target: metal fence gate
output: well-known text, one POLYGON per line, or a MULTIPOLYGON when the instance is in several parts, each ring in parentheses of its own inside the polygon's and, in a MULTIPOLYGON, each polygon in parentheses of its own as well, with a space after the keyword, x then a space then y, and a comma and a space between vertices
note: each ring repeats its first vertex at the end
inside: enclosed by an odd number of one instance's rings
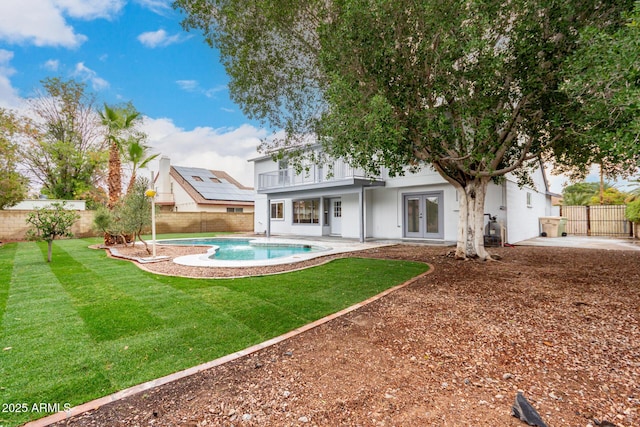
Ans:
POLYGON ((625 218, 626 205, 597 205, 593 206, 560 206, 560 215, 567 218, 566 231, 568 235, 609 236, 633 236, 633 230, 632 223, 625 218))

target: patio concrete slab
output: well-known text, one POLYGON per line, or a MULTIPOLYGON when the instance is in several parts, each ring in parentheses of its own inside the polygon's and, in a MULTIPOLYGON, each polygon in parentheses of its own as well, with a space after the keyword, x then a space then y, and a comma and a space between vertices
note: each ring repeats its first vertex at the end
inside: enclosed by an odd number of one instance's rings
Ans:
POLYGON ((564 237, 538 237, 518 242, 514 245, 521 246, 565 247, 572 248, 598 249, 609 250, 640 250, 640 240, 631 238, 620 238, 601 236, 568 236, 564 237))

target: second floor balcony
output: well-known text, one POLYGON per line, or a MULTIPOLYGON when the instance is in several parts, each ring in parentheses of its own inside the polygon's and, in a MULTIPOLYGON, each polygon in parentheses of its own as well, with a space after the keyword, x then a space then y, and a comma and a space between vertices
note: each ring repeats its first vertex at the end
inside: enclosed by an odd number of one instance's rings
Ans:
POLYGON ((330 187, 342 185, 352 185, 356 184, 367 185, 384 185, 383 179, 378 176, 370 176, 360 169, 352 167, 341 161, 336 161, 330 166, 312 165, 298 173, 294 168, 288 168, 270 172, 262 173, 258 175, 258 193, 271 193, 289 191, 294 191, 298 189, 330 187))

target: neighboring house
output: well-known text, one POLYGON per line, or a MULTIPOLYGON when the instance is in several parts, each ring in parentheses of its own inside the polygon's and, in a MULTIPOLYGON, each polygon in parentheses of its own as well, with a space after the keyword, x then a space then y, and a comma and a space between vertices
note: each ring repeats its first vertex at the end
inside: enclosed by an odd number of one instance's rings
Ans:
MULTIPOLYGON (((291 234, 313 236, 338 236, 363 240, 367 238, 417 240, 457 241, 459 206, 456 189, 431 168, 427 167, 417 173, 408 173, 402 177, 371 177, 339 160, 330 167, 310 165, 306 171, 297 174, 285 161, 275 162, 269 155, 249 160, 255 162, 256 209, 254 219, 256 233, 275 234, 291 234)), ((552 207, 551 196, 543 169, 537 169, 532 178, 536 188, 519 188, 513 176, 507 175, 502 185, 490 184, 486 196, 485 213, 497 217, 498 223, 503 225, 506 232, 505 242, 513 243, 539 235, 539 217, 555 215, 558 207, 552 207)))
POLYGON ((171 166, 169 157, 163 156, 159 162, 159 170, 155 184, 157 193, 156 204, 162 210, 185 212, 239 212, 250 213, 254 212, 255 193, 253 188, 245 187, 224 171, 189 167, 171 166))

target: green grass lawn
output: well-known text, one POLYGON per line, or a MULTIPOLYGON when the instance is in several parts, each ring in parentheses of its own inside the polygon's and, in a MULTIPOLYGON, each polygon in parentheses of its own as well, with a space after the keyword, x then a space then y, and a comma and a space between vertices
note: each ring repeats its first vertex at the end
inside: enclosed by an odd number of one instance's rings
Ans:
POLYGON ((13 243, 0 246, 0 426, 16 425, 49 414, 32 410, 35 404, 68 405, 74 406, 128 387, 209 361, 279 335, 368 298, 427 270, 427 265, 411 262, 349 258, 301 271, 271 276, 236 279, 189 279, 156 275, 141 270, 129 262, 107 258, 103 250, 87 249, 97 239, 75 239, 54 242, 53 263, 46 263, 46 243, 13 243))

